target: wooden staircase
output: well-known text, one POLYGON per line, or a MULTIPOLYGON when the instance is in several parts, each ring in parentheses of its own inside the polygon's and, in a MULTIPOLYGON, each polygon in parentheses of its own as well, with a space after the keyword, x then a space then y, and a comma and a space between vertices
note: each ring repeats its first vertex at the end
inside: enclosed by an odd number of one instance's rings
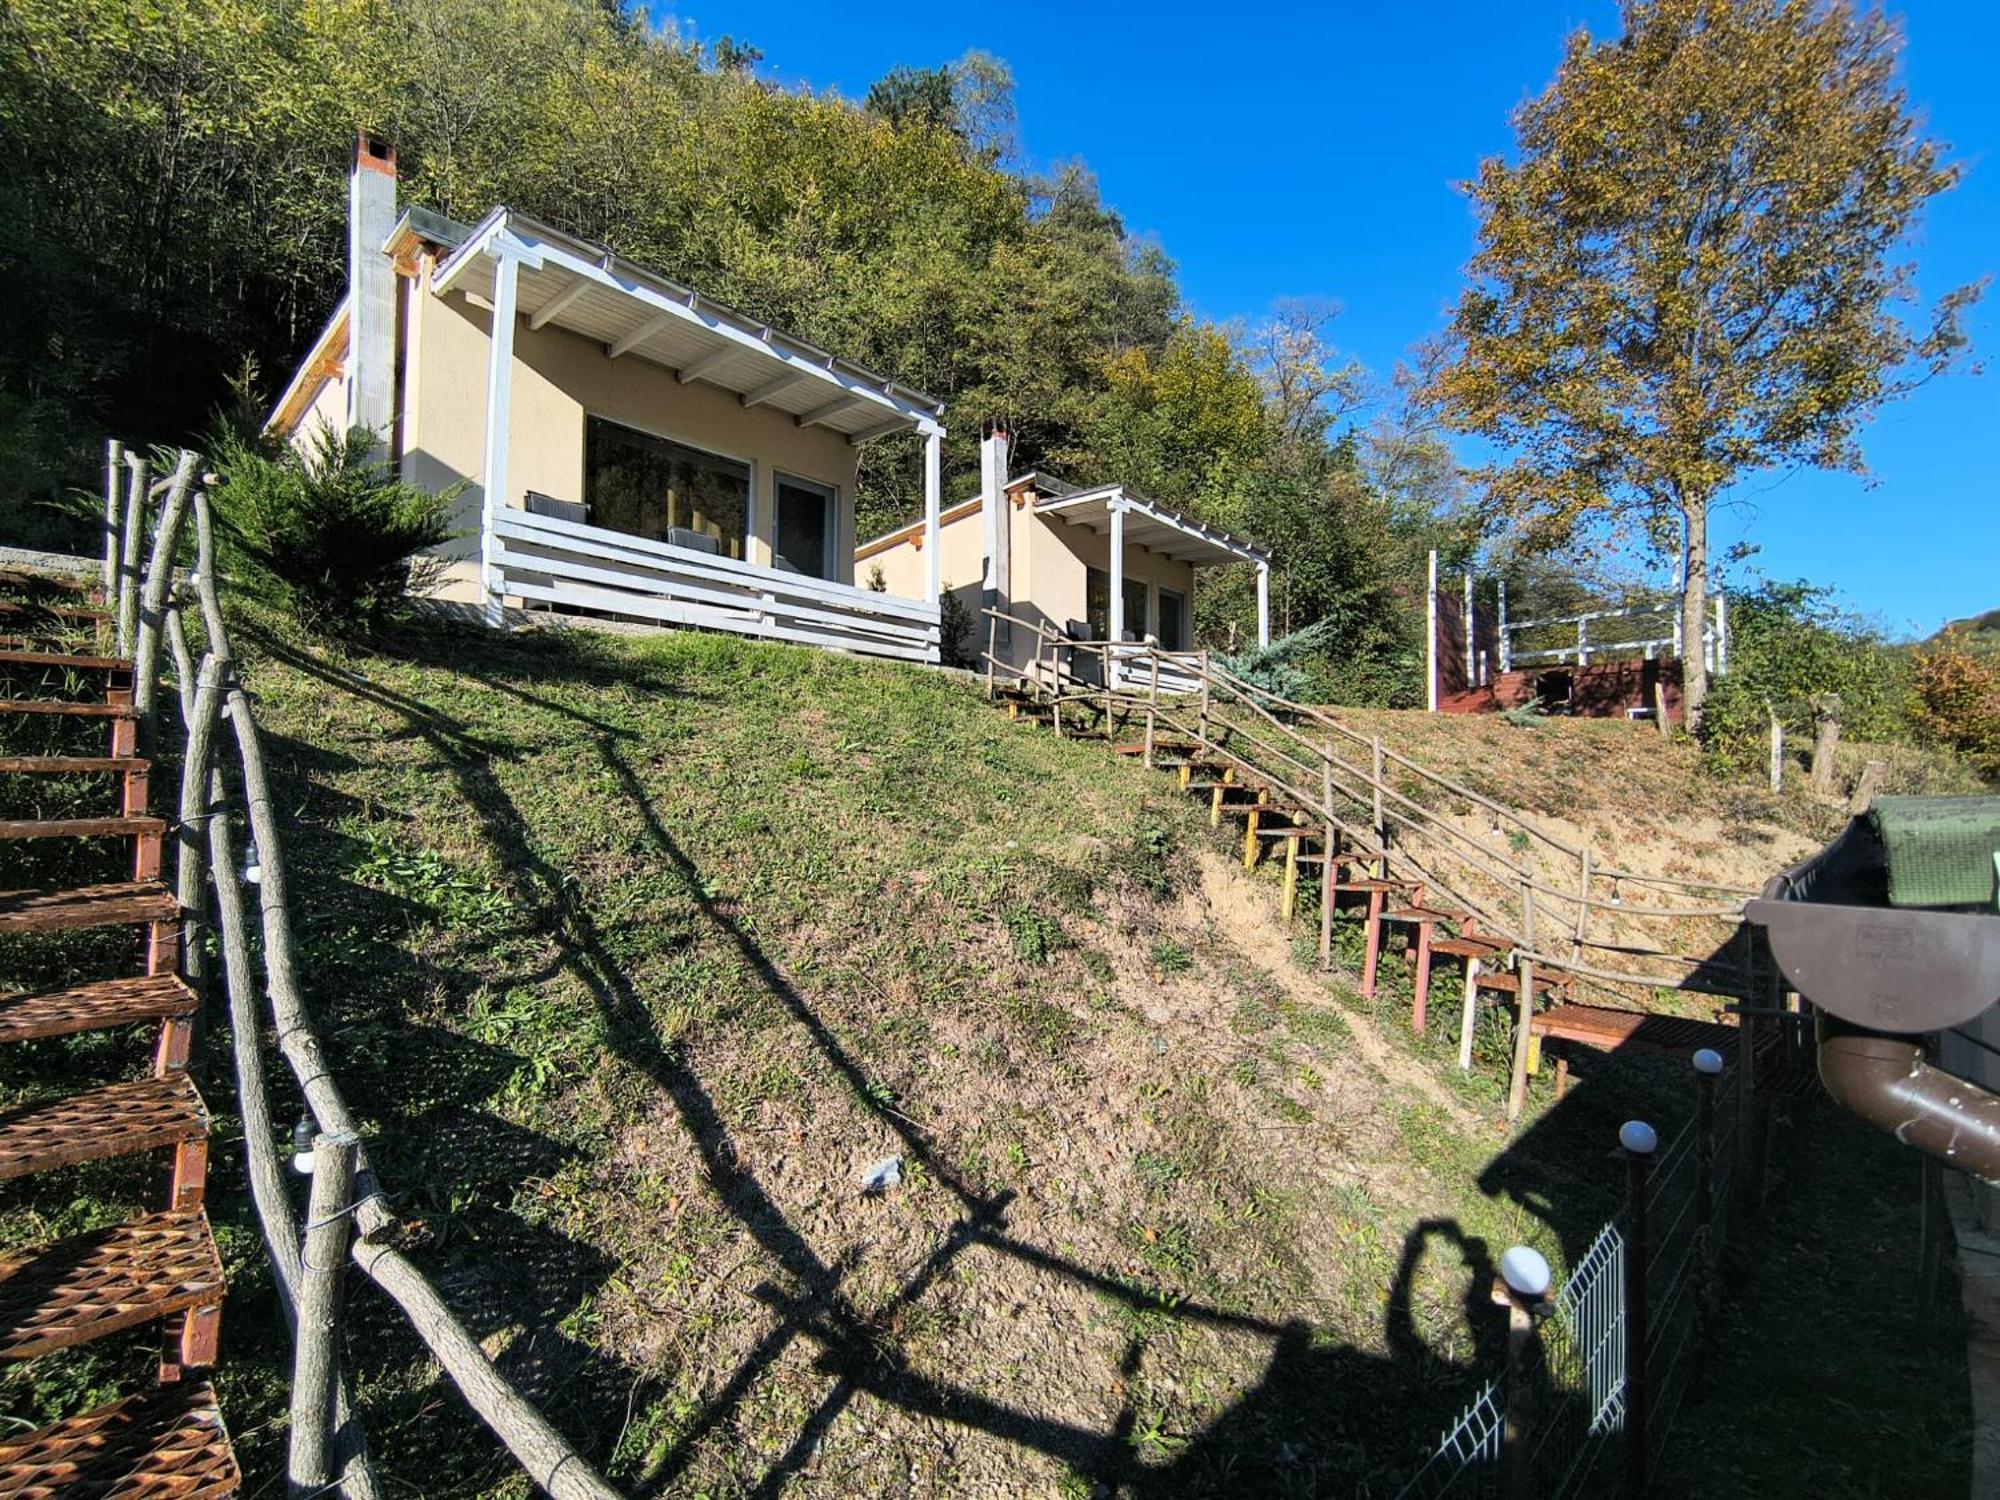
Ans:
MULTIPOLYGON (((138 755, 131 661, 66 643, 101 630, 108 614, 79 589, 58 602, 0 601, 0 670, 17 696, 0 699, 0 741, 31 725, 36 751, 0 755, 0 782, 13 792, 52 777, 102 782, 109 808, 83 816, 0 820, 0 886, 27 846, 45 841, 89 841, 119 849, 119 879, 53 889, 0 889, 0 939, 17 940, 108 929, 132 932, 132 970, 64 987, 0 994, 0 1046, 113 1030, 151 1029, 151 1063, 143 1077, 119 1079, 0 1111, 0 1182, 117 1158, 147 1157, 157 1163, 161 1202, 133 1205, 133 1215, 117 1225, 18 1249, 0 1258, 0 1361, 28 1361, 154 1324, 162 1341, 150 1386, 111 1404, 28 1433, 0 1438, 0 1496, 155 1496, 189 1500, 235 1493, 241 1478, 206 1372, 216 1356, 225 1279, 204 1205, 209 1147, 209 1116, 187 1069, 198 1001, 177 972, 181 910, 160 875, 167 822, 148 811, 150 763, 138 755)), ((52 592, 49 580, 0 575, 0 587, 52 592)))
MULTIPOLYGON (((1016 721, 1048 725, 1067 737, 1107 740, 1114 753, 1175 773, 1183 791, 1206 799, 1211 827, 1243 822, 1242 857, 1246 870, 1268 857, 1283 857, 1280 919, 1294 921, 1303 872, 1316 871, 1322 887, 1320 946, 1322 959, 1330 962, 1333 922, 1343 915, 1360 921, 1364 936, 1360 993, 1372 1000, 1392 931, 1404 933, 1402 953, 1412 969, 1412 1030, 1424 1034, 1431 988, 1440 962, 1457 965, 1463 985, 1458 1041, 1460 1066, 1470 1068, 1474 1024, 1481 1004, 1504 1004, 1518 1017, 1524 980, 1532 985, 1526 1071, 1538 1072, 1543 1044, 1591 1049, 1687 1052, 1703 1046, 1734 1052, 1733 1026, 1578 1003, 1578 976, 1550 963, 1516 967, 1513 936, 1490 929, 1476 912, 1434 895, 1421 868, 1403 869, 1395 844, 1383 835, 1341 826, 1280 776, 1262 772, 1254 762, 1213 742, 1160 735, 1154 723, 1142 740, 1128 737, 1134 716, 1153 716, 1124 702, 1125 722, 1119 723, 1120 699, 1093 686, 1071 683, 1057 671, 1052 679, 1024 674, 1014 683, 989 679, 989 691, 1016 721)), ((1568 1085, 1567 1050, 1557 1052, 1557 1095, 1568 1085)))

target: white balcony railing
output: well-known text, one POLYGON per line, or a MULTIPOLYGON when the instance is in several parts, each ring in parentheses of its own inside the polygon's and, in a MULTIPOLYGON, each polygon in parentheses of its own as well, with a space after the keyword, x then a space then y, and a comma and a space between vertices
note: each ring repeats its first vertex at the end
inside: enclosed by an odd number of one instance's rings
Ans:
POLYGON ((667 624, 722 631, 894 659, 932 663, 939 661, 940 617, 939 606, 707 554, 584 524, 509 508, 493 517, 497 593, 533 603, 667 624))

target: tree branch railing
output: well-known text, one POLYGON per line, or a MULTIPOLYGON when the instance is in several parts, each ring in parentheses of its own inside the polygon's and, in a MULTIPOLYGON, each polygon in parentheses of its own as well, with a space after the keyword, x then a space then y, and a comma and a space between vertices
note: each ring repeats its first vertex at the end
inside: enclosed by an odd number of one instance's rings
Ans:
POLYGON ((177 454, 168 479, 152 482, 148 459, 112 443, 106 459, 104 579, 117 647, 135 654, 135 701, 143 708, 142 733, 157 736, 159 661, 171 658, 185 748, 175 840, 177 894, 184 911, 183 968, 199 991, 208 989, 203 928, 214 933, 221 962, 251 1201, 294 1352, 289 1493, 314 1496, 335 1488, 350 1500, 380 1500, 383 1488, 367 1447, 337 1338, 340 1264, 350 1263, 395 1303, 450 1381, 536 1485, 558 1500, 616 1500, 618 1493, 498 1368, 421 1269, 393 1243, 400 1223, 370 1161, 366 1131, 345 1100, 298 977, 284 847, 253 705, 234 663, 221 596, 208 491, 214 482, 191 449, 177 454), (303 1225, 284 1168, 263 1050, 267 1026, 303 1097, 316 1137, 309 1212, 303 1225), (195 561, 191 572, 178 566, 187 520, 193 520, 195 561), (239 819, 250 835, 246 862, 240 864, 234 831, 239 819), (189 608, 197 610, 203 649, 198 657, 190 640, 189 608), (254 879, 259 898, 253 915, 240 887, 254 879), (235 755, 224 754, 220 728, 226 719, 235 755), (258 1003, 258 954, 266 1004, 258 1003))

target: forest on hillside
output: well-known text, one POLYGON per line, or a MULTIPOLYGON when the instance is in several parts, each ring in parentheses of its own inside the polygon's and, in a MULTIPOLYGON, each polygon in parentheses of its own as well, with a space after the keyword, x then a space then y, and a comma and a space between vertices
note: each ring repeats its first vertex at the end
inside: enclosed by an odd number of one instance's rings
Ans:
MULTIPOLYGON (((1189 315, 1165 250, 1128 233, 1081 163, 1035 171, 1019 160, 1006 64, 979 53, 938 69, 897 69, 860 101, 773 86, 757 77, 758 48, 737 40, 690 44, 620 0, 12 0, 0 17, 0 197, 13 230, 0 251, 11 311, 0 329, 0 498, 14 539, 51 523, 39 501, 91 483, 105 435, 155 443, 198 438, 246 369, 256 397, 272 396, 342 291, 346 164, 358 128, 397 144, 405 199, 470 221, 503 202, 571 230, 947 402, 947 494, 973 487, 979 421, 1007 420, 1020 462, 1092 482, 1118 481, 1273 545, 1281 562, 1273 602, 1282 628, 1324 621, 1329 695, 1407 701, 1419 688, 1421 558, 1432 544, 1462 551, 1472 539, 1455 517, 1459 474, 1444 446, 1412 423, 1362 418, 1386 404, 1332 344, 1330 307, 1281 307, 1261 326, 1221 327, 1189 315)), ((913 513, 917 482, 914 445, 873 444, 864 477, 863 534, 913 513)), ((1247 583, 1223 579, 1200 604, 1204 634, 1225 645, 1249 613, 1247 583)))

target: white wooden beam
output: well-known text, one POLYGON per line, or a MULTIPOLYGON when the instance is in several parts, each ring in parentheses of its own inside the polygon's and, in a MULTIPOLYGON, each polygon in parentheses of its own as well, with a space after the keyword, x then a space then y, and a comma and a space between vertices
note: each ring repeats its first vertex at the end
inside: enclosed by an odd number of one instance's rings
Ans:
POLYGON ((941 594, 941 576, 940 541, 942 432, 926 434, 924 452, 924 544, 927 603, 938 604, 941 594))
POLYGON ((580 277, 573 279, 553 296, 547 299, 528 319, 529 329, 540 330, 581 298, 591 285, 589 281, 580 277))
POLYGON ((871 441, 907 430, 912 430, 910 420, 899 417, 894 419, 885 421, 850 435, 849 442, 858 447, 871 441))
POLYGON ((681 367, 675 374, 679 383, 686 384, 705 378, 715 370, 734 357, 739 351, 736 346, 723 342, 719 347, 681 367))
POLYGON ((825 422, 830 418, 861 404, 862 398, 851 394, 843 394, 795 418, 797 425, 802 428, 825 422))
POLYGON ((486 425, 482 483, 481 569, 485 612, 490 624, 499 625, 502 611, 501 575, 497 562, 496 522, 499 511, 509 504, 508 477, 511 405, 511 371, 517 314, 519 262, 512 254, 496 255, 486 406, 486 425))
POLYGON ((672 314, 660 313, 639 324, 607 348, 608 357, 615 359, 621 357, 646 340, 672 326, 676 320, 672 314))
POLYGON ((1257 592, 1258 640, 1260 649, 1269 648, 1270 638, 1269 562, 1259 562, 1257 570, 1257 592))
POLYGON ((806 372, 791 369, 742 396, 743 407, 750 408, 769 402, 776 396, 811 378, 806 372))

